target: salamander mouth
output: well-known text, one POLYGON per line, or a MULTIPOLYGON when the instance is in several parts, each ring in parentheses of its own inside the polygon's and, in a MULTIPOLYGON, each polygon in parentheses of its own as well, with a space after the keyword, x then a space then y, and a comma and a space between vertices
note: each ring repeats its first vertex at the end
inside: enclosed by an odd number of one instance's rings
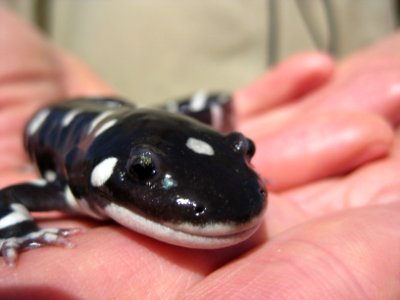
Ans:
POLYGON ((238 243, 247 239, 256 231, 259 226, 259 222, 251 225, 247 224, 244 226, 239 226, 220 224, 215 224, 203 226, 194 226, 187 224, 175 225, 167 224, 161 225, 173 234, 172 235, 176 239, 167 242, 186 247, 208 249, 227 247, 238 243))
POLYGON ((186 223, 178 224, 164 223, 160 223, 150 220, 123 207, 114 204, 110 204, 104 208, 107 215, 122 225, 135 231, 162 241, 164 242, 189 248, 214 249, 227 247, 238 243, 250 237, 256 230, 259 226, 260 222, 260 218, 255 218, 250 222, 241 225, 217 223, 208 225, 198 226, 186 223))

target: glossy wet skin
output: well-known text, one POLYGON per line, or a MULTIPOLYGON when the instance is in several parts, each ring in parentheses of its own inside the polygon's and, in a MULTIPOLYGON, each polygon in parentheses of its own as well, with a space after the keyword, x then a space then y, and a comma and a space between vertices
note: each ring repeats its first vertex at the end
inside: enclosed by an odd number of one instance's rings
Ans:
POLYGON ((71 214, 79 214, 102 219, 110 218, 130 229, 165 242, 190 248, 220 248, 239 243, 249 237, 259 227, 266 202, 266 192, 259 178, 250 165, 250 160, 255 151, 254 144, 239 133, 224 135, 194 119, 210 122, 217 128, 230 128, 230 98, 209 96, 201 94, 183 102, 192 110, 184 112, 177 104, 178 111, 192 117, 161 110, 137 109, 134 105, 119 99, 109 98, 79 98, 58 103, 38 111, 27 124, 25 135, 25 146, 30 157, 36 164, 43 178, 6 187, 0 191, 1 209, 0 251, 8 266, 14 266, 19 251, 42 245, 71 245, 66 237, 78 233, 77 228, 40 228, 29 212, 56 210, 71 214))
MULTIPOLYGON (((147 234, 146 225, 133 223, 121 212, 113 213, 106 207, 112 202, 114 207, 123 208, 130 212, 153 222, 151 230, 162 231, 157 238, 176 244, 189 243, 193 247, 217 247, 235 243, 251 234, 257 226, 266 204, 266 193, 259 178, 250 165, 250 160, 254 153, 254 144, 239 133, 224 135, 188 118, 157 111, 139 110, 104 133, 95 140, 90 148, 86 157, 86 161, 99 161, 110 157, 117 158, 112 174, 105 184, 99 187, 91 187, 90 195, 102 194, 100 203, 107 215, 129 227, 147 234), (175 240, 169 229, 189 234, 189 236, 180 237, 175 240), (193 237, 210 237, 210 239, 194 241, 193 237), (111 143, 119 147, 104 146, 111 143), (156 229, 153 224, 162 224, 156 229), (223 238, 220 243, 216 240, 223 238)), ((93 196, 93 201, 99 200, 93 196)))

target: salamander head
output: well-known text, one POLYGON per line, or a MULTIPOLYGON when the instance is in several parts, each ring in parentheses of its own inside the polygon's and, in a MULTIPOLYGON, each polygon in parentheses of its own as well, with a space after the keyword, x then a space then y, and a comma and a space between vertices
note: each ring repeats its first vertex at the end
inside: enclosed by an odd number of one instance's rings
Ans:
POLYGON ((91 174, 91 184, 107 196, 108 202, 103 204, 105 213, 113 219, 127 227, 166 242, 183 246, 197 248, 218 248, 235 244, 249 237, 259 225, 266 203, 266 192, 259 178, 249 164, 255 150, 253 142, 238 133, 223 135, 188 119, 179 117, 165 121, 159 120, 147 124, 139 134, 137 130, 131 149, 125 158, 110 155, 95 166, 91 174))

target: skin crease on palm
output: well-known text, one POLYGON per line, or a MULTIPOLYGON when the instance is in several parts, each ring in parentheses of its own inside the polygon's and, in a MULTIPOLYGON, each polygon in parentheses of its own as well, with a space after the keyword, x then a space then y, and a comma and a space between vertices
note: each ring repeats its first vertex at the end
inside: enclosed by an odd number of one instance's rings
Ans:
MULTIPOLYGON (((47 247, 23 253, 19 258, 17 267, 12 269, 0 264, 0 298, 83 299, 181 298, 210 299, 242 298, 271 299, 400 299, 400 180, 398 174, 400 163, 400 136, 397 125, 400 109, 400 59, 399 55, 400 35, 393 36, 336 64, 326 55, 319 53, 300 54, 287 60, 248 86, 240 89, 234 94, 239 129, 255 140, 258 147, 254 165, 265 178, 270 191, 269 204, 264 223, 256 235, 244 243, 225 249, 204 251, 171 246, 137 234, 112 223, 98 223, 83 219, 64 218, 55 222, 49 215, 38 215, 42 226, 82 227, 86 229, 84 233, 71 238, 76 245, 73 249, 47 247)), ((21 135, 24 124, 34 110, 46 103, 78 95, 112 94, 112 90, 75 59, 50 45, 37 32, 0 7, 0 186, 35 178, 22 149, 21 135)))

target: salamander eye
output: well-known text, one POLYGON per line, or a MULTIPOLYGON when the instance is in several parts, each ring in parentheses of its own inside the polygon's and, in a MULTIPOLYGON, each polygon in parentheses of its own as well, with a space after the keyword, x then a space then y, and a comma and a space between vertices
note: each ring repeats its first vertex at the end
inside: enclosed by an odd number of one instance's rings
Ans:
POLYGON ((144 152, 134 156, 129 160, 127 168, 129 175, 133 178, 139 181, 143 182, 147 182, 157 175, 157 169, 156 165, 155 160, 152 154, 148 152, 144 152))

